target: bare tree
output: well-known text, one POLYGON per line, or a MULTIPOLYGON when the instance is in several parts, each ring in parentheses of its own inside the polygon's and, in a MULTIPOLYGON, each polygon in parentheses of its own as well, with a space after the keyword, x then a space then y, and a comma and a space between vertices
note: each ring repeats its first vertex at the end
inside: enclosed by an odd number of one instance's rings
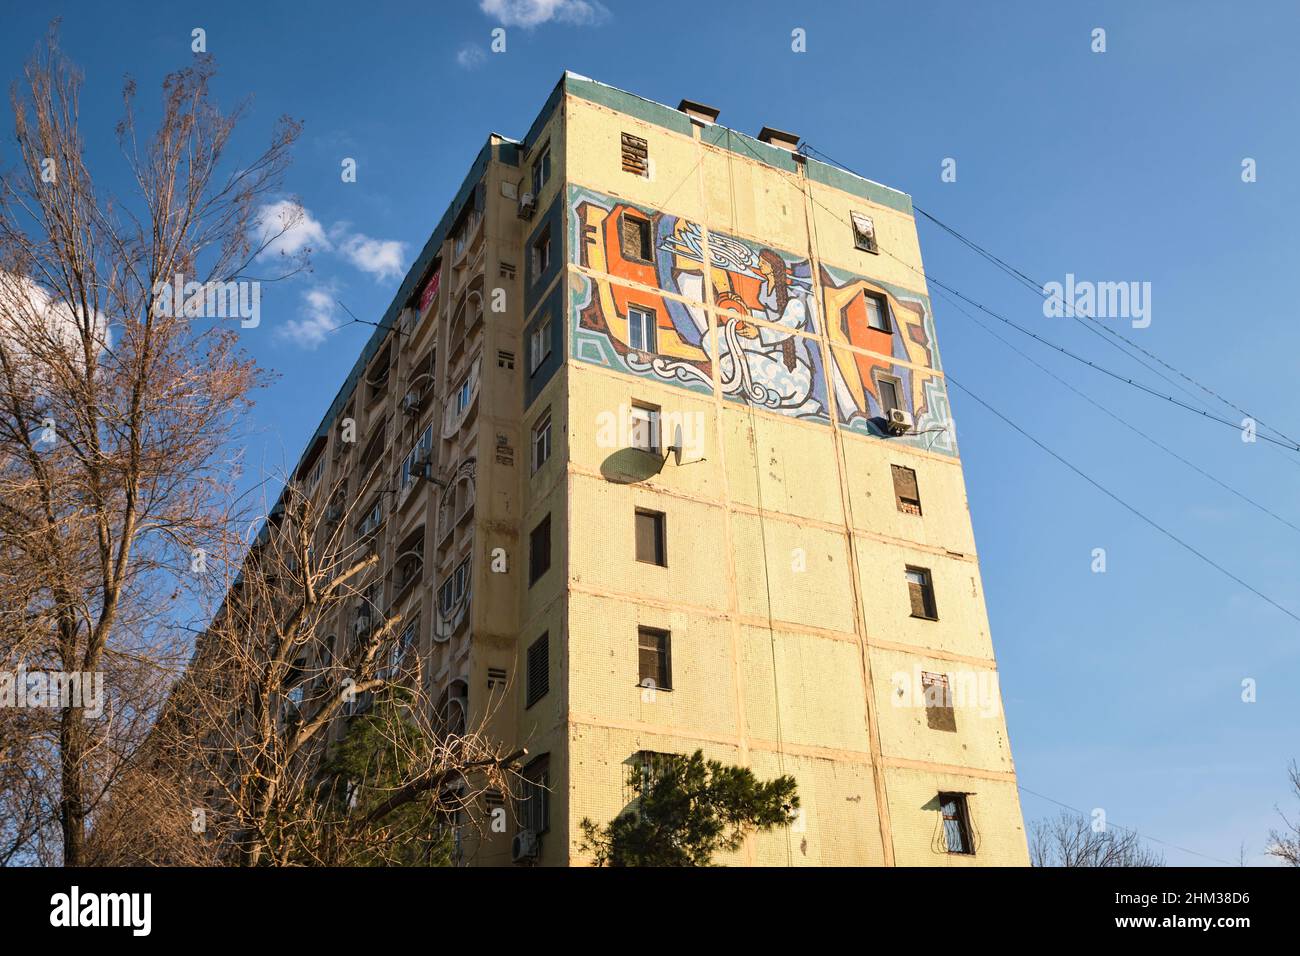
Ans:
POLYGON ((183 279, 207 290, 252 281, 243 272, 274 237, 257 228, 255 209, 278 185, 300 128, 285 118, 277 123, 267 149, 252 161, 235 164, 224 157, 244 107, 223 114, 209 97, 213 66, 205 57, 165 78, 156 130, 141 140, 135 121, 135 85, 128 80, 117 135, 133 191, 124 197, 107 194, 87 167, 78 110, 81 75, 60 53, 53 28, 12 91, 17 159, 0 181, 0 668, 9 674, 54 673, 60 686, 102 680, 103 706, 85 707, 85 694, 65 695, 58 706, 5 715, 0 731, 0 859, 82 864, 88 827, 146 735, 190 644, 174 625, 193 558, 225 535, 233 437, 260 373, 237 349, 237 330, 204 307, 205 294, 172 301, 183 279))
MULTIPOLYGON (((1277 811, 1285 826, 1283 830, 1271 829, 1265 851, 1269 855, 1281 860, 1287 866, 1300 867, 1300 816, 1292 821, 1278 806, 1277 811)), ((1288 779, 1293 796, 1300 800, 1300 765, 1293 759, 1288 767, 1288 779)))
POLYGON ((140 851, 153 861, 206 861, 242 865, 308 865, 425 864, 448 860, 453 827, 483 825, 486 793, 508 794, 521 752, 508 753, 482 732, 466 727, 466 716, 449 702, 440 707, 427 690, 414 626, 385 604, 380 562, 369 531, 356 532, 347 512, 327 515, 324 488, 314 495, 289 482, 265 529, 240 563, 213 577, 213 597, 222 601, 196 650, 195 659, 160 721, 131 798, 118 803, 120 825, 96 834, 117 862, 132 862, 140 851), (177 820, 202 820, 198 833, 177 830, 177 820))
POLYGON ((1137 832, 1113 826, 1097 829, 1089 818, 1063 810, 1057 816, 1036 821, 1029 827, 1031 864, 1036 867, 1152 867, 1165 865, 1163 856, 1146 846, 1137 832))

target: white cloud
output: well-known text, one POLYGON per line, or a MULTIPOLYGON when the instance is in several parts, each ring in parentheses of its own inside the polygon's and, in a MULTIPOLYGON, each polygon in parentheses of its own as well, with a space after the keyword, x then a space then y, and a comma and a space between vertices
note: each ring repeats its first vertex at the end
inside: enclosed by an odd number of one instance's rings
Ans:
POLYGON ((552 21, 577 26, 597 26, 610 19, 610 11, 598 0, 480 0, 480 9, 487 15, 495 19, 504 26, 517 26, 525 28, 532 28, 552 21))
POLYGON ((279 337, 291 340, 302 347, 314 349, 322 343, 328 335, 342 324, 337 319, 337 306, 333 286, 318 286, 303 292, 304 303, 301 309, 302 319, 291 320, 277 332, 279 337))
POLYGON ((331 249, 323 226, 303 206, 292 200, 287 199, 263 205, 259 210, 252 230, 259 244, 268 244, 262 255, 295 255, 306 249, 331 249))
MULTIPOLYGON (((25 359, 40 355, 38 362, 48 362, 53 354, 62 354, 64 358, 81 364, 82 356, 82 311, 56 299, 29 277, 14 272, 0 271, 0 332, 7 346, 25 359)), ((106 316, 97 310, 90 337, 103 350, 111 347, 111 333, 106 316)))
POLYGON ((467 43, 460 48, 456 55, 456 61, 461 68, 468 69, 475 69, 485 61, 486 55, 481 46, 467 43))
POLYGON ((340 243, 338 251, 357 268, 374 275, 378 279, 403 276, 405 269, 405 243, 399 241, 374 239, 359 233, 350 235, 340 243))

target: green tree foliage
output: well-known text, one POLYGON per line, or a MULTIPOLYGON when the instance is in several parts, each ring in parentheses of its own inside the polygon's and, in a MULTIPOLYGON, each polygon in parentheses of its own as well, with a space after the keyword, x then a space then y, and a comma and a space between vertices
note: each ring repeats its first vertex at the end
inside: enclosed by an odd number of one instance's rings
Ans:
POLYGON ((706 760, 699 749, 691 756, 663 755, 637 775, 632 784, 636 795, 631 805, 607 825, 598 825, 587 817, 582 821, 583 851, 592 854, 597 866, 709 866, 717 853, 737 851, 748 834, 792 823, 799 805, 794 777, 784 776, 761 783, 749 769, 706 760))
POLYGON ((371 815, 419 773, 435 743, 421 726, 405 718, 406 700, 399 691, 378 698, 372 709, 352 721, 346 735, 321 769, 321 786, 317 792, 322 825, 315 830, 320 844, 311 851, 312 863, 345 866, 450 866, 455 848, 444 816, 432 808, 430 799, 412 799, 370 821, 371 815))

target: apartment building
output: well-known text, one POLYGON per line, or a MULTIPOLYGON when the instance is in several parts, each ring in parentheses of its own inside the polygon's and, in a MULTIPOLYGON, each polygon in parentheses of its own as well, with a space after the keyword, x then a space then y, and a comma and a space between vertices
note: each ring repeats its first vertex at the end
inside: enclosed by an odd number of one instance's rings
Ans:
POLYGON ((961 467, 909 197, 797 153, 797 136, 765 127, 756 138, 719 125, 717 110, 685 100, 675 109, 566 73, 522 141, 491 135, 306 449, 295 474, 306 486, 341 487, 336 513, 357 516, 355 535, 372 537, 382 562, 370 603, 404 615, 398 653, 420 653, 433 697, 452 714, 530 752, 521 793, 490 795, 484 812, 512 803, 505 832, 465 833, 460 856, 469 865, 581 865, 581 819, 609 820, 629 805, 633 776, 653 768, 656 754, 694 753, 797 779, 803 812, 794 826, 754 837, 726 863, 738 865, 1026 865, 1026 843, 961 467))

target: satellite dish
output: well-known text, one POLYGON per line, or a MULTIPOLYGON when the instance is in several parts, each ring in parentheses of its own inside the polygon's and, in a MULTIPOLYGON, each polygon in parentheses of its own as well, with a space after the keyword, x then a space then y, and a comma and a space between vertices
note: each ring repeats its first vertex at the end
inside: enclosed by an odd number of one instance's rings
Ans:
POLYGON ((674 456, 675 465, 681 466, 681 462, 684 442, 683 441, 683 432, 681 424, 679 422, 675 427, 674 431, 673 442, 670 449, 674 456))

